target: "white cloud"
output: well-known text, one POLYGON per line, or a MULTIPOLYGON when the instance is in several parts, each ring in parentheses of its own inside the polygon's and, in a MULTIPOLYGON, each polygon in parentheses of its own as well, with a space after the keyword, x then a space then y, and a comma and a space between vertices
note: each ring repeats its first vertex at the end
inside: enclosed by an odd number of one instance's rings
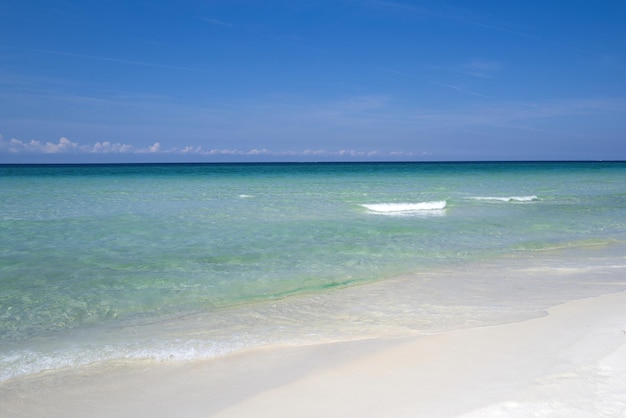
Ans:
POLYGON ((75 143, 64 137, 59 139, 58 143, 54 143, 48 142, 45 144, 43 152, 51 154, 58 153, 62 153, 73 152, 81 149, 80 148, 79 144, 75 143))
POLYGON ((346 149, 336 150, 314 149, 274 151, 263 148, 255 148, 247 150, 222 148, 215 148, 209 149, 199 146, 194 147, 188 146, 163 149, 159 141, 148 147, 139 148, 129 144, 113 143, 107 141, 97 142, 92 145, 83 145, 63 137, 56 142, 41 142, 36 140, 24 141, 14 138, 6 142, 0 134, 0 153, 17 154, 122 154, 130 155, 139 154, 182 155, 213 156, 263 156, 286 157, 305 157, 309 156, 330 157, 349 157, 353 158, 378 157, 411 157, 428 155, 428 153, 418 153, 397 151, 387 152, 382 152, 375 150, 358 150, 346 149))
POLYGON ((31 140, 26 142, 13 138, 8 141, 4 141, 0 135, 0 151, 12 153, 38 153, 49 154, 60 153, 83 152, 85 147, 80 146, 79 144, 75 143, 64 137, 60 138, 57 143, 48 142, 44 143, 36 140, 31 140))
POLYGON ((153 153, 159 152, 160 150, 160 143, 157 142, 148 148, 148 152, 153 153))
POLYGON ((147 148, 137 148, 129 144, 113 143, 108 141, 98 142, 92 145, 82 145, 62 136, 56 143, 52 142, 43 142, 36 140, 24 141, 13 138, 6 142, 0 134, 0 152, 5 152, 15 154, 116 154, 131 154, 154 153, 160 152, 160 145, 158 142, 147 148))
POLYGON ((103 142, 97 142, 93 147, 93 152, 98 153, 128 153, 133 151, 133 146, 126 144, 115 143, 113 144, 108 141, 103 142))

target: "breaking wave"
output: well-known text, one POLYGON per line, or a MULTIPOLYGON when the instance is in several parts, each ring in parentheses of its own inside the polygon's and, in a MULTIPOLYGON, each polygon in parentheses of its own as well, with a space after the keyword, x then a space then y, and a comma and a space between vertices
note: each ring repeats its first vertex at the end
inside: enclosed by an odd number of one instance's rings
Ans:
POLYGON ((412 203, 389 203, 367 204, 362 204, 361 206, 374 213, 380 214, 391 215, 423 214, 443 214, 446 207, 446 200, 440 201, 432 201, 412 203))
POLYGON ((534 195, 528 196, 519 196, 497 197, 489 197, 491 196, 484 197, 473 197, 474 200, 498 201, 503 202, 530 202, 539 200, 538 196, 534 195))

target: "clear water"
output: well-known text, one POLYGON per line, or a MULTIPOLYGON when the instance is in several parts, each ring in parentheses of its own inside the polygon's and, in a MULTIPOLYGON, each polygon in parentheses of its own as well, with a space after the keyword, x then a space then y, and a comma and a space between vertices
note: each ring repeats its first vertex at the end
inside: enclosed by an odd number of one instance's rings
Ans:
POLYGON ((267 344, 310 342, 377 335, 392 330, 422 332, 515 319, 533 313, 554 301, 624 288, 624 246, 626 234, 626 163, 377 163, 343 164, 204 164, 33 166, 0 166, 0 380, 49 369, 114 359, 189 359, 210 357, 267 344), (571 268, 580 274, 544 282, 529 270, 543 266, 555 269, 571 268), (581 274, 591 265, 595 266, 594 274, 581 274), (510 267, 509 275, 497 274, 510 267))

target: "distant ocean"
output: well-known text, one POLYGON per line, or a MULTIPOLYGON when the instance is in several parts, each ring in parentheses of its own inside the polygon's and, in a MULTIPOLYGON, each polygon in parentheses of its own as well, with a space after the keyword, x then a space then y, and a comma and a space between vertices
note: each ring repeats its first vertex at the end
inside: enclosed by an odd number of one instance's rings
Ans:
POLYGON ((326 163, 82 165, 0 165, 0 381, 67 366, 71 368, 108 360, 188 360, 206 358, 272 344, 299 344, 393 335, 418 334, 518 320, 538 315, 553 303, 626 289, 626 162, 492 162, 488 163, 326 163))

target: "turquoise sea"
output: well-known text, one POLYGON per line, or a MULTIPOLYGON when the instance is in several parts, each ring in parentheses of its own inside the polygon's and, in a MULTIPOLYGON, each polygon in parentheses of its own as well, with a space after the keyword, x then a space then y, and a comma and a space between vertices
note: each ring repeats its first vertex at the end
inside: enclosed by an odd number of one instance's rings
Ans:
POLYGON ((0 381, 53 369, 71 368, 103 361, 136 360, 179 361, 208 358, 272 344, 302 344, 360 338, 425 333, 518 320, 542 314, 548 306, 568 300, 626 289, 626 162, 493 162, 485 163, 300 163, 238 164, 0 165, 0 381))

